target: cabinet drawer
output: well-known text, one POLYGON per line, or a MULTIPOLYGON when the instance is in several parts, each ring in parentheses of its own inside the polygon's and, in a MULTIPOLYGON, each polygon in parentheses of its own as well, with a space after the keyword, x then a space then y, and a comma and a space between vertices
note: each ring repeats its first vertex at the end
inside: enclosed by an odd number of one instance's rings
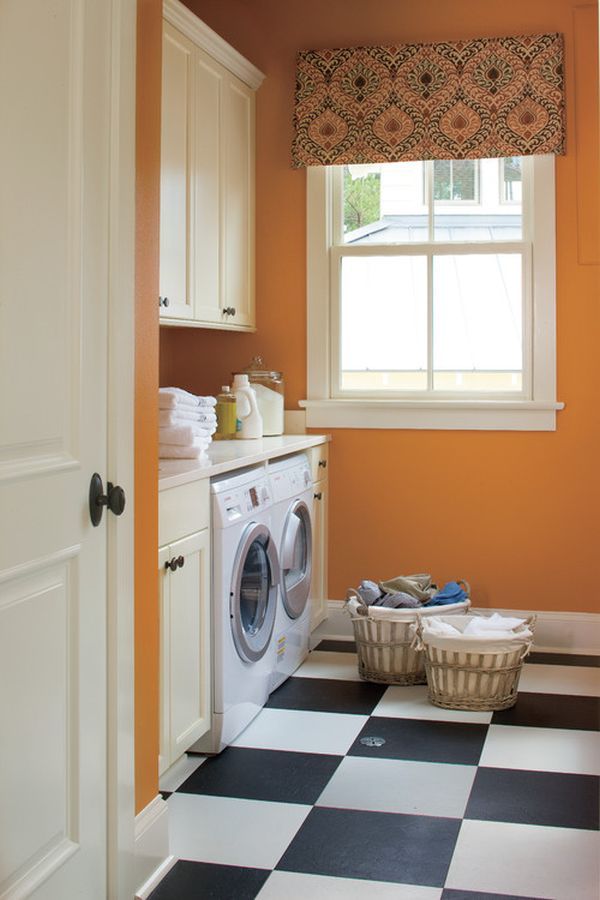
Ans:
POLYGON ((159 493, 159 547, 208 527, 210 523, 210 487, 208 479, 203 479, 198 481, 164 490, 159 493))
POLYGON ((313 483, 327 477, 328 472, 328 465, 329 461, 328 454, 328 444, 324 443, 316 446, 310 449, 311 474, 313 483))

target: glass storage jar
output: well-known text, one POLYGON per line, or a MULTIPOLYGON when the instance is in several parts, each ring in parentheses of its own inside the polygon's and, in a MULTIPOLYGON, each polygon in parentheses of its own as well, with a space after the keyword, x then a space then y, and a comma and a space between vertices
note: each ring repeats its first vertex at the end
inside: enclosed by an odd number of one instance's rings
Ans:
POLYGON ((255 356, 248 367, 232 374, 247 374, 250 384, 256 392, 257 404, 263 420, 263 436, 282 435, 284 430, 284 380, 281 372, 267 369, 261 356, 255 356))

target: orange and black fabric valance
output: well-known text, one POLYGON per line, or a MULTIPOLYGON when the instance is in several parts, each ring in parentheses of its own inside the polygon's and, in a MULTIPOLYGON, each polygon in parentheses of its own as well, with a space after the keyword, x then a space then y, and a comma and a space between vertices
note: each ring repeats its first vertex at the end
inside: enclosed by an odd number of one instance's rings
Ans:
POLYGON ((563 61, 563 40, 560 34, 537 35, 437 43, 306 51, 298 53, 293 151, 293 166, 377 163, 409 160, 487 158, 565 152, 563 61))

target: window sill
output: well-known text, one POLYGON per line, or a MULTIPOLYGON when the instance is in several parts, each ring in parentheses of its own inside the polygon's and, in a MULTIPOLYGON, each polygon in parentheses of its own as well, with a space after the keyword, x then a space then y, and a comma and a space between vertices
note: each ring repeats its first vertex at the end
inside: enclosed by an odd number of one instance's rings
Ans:
POLYGON ((541 401, 494 400, 478 401, 459 400, 441 401, 332 399, 328 400, 303 400, 298 404, 306 410, 306 427, 313 428, 461 430, 542 431, 556 431, 556 411, 564 409, 564 403, 541 401))

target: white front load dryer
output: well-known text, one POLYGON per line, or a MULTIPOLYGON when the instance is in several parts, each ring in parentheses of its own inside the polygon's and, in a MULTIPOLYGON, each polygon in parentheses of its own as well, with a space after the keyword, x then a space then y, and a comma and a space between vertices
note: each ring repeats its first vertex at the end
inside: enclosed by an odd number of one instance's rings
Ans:
POLYGON ((275 654, 275 663, 271 680, 271 690, 275 690, 296 670, 308 654, 310 631, 310 597, 312 566, 312 520, 313 492, 310 466, 306 454, 298 454, 279 460, 275 460, 268 466, 274 505, 272 511, 273 533, 277 543, 280 569, 279 599, 273 639, 275 654))
POLYGON ((277 608, 277 591, 280 577, 277 551, 271 530, 271 491, 265 468, 261 466, 244 472, 218 476, 211 481, 213 554, 212 575, 212 704, 211 731, 192 746, 193 752, 218 753, 238 736, 263 707, 269 693, 274 653, 272 640, 277 608))

